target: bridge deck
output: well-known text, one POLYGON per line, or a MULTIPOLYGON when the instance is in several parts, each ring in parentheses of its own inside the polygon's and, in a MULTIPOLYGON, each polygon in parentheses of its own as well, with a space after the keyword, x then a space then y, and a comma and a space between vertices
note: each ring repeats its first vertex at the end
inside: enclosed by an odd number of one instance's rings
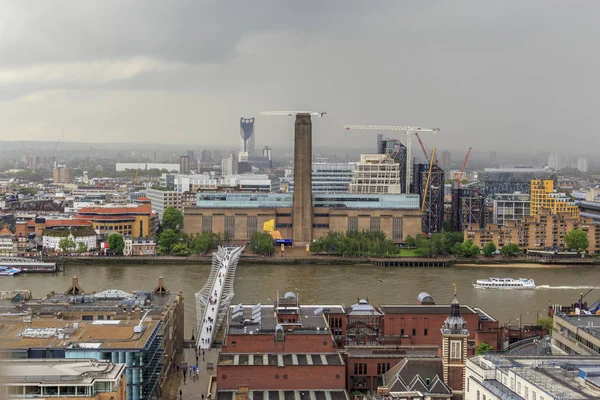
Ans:
POLYGON ((201 291, 196 294, 198 323, 198 330, 197 347, 200 349, 209 349, 213 343, 213 339, 218 331, 233 297, 233 281, 235 277, 236 266, 243 247, 236 248, 220 248, 218 252, 213 255, 213 266, 209 278, 201 291))

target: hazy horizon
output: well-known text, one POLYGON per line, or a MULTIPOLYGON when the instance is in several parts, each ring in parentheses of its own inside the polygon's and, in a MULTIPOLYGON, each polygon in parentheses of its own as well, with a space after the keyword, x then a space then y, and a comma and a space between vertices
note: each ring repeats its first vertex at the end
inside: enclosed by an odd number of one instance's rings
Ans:
MULTIPOLYGON (((288 117, 260 117, 261 110, 327 110, 326 117, 313 119, 313 140, 315 148, 340 145, 372 150, 377 132, 344 131, 343 124, 407 124, 442 128, 438 135, 423 134, 427 146, 465 152, 470 145, 481 151, 557 151, 573 153, 592 151, 600 124, 597 108, 599 58, 594 49, 600 29, 594 18, 600 11, 599 2, 526 1, 391 2, 375 1, 285 2, 272 0, 244 3, 185 1, 162 2, 105 0, 100 6, 85 2, 59 1, 47 3, 30 0, 15 2, 2 1, 0 21, 0 141, 48 141, 114 143, 168 143, 184 147, 237 147, 239 140, 239 117, 256 117, 257 145, 292 146, 293 119, 288 117)), ((421 153, 415 140, 413 155, 421 153)))

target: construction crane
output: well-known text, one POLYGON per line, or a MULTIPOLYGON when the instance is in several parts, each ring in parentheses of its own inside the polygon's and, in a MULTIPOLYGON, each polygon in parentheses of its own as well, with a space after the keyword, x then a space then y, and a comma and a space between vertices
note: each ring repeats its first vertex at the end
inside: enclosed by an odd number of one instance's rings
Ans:
POLYGON ((428 188, 429 188, 433 163, 435 156, 436 148, 434 145, 431 156, 427 178, 426 183, 424 189, 422 204, 421 213, 422 215, 425 211, 426 201, 428 192, 428 188))
POLYGON ((403 131, 407 134, 406 148, 407 146, 406 173, 407 177, 406 182, 406 193, 410 193, 410 187, 412 176, 412 134, 418 132, 431 132, 436 133, 441 130, 438 128, 424 128, 416 126, 393 126, 371 125, 346 125, 343 127, 347 130, 376 130, 403 131))
POLYGON ((468 162, 469 157, 472 149, 470 146, 465 157, 462 168, 459 175, 457 177, 457 186, 460 190, 461 182, 463 177, 464 171, 468 162))
POLYGON ((430 159, 429 158, 428 152, 425 146, 417 132, 415 132, 415 135, 417 138, 423 152, 426 161, 430 159))
POLYGON ((316 116, 323 117, 326 113, 326 111, 268 111, 264 112, 261 112, 260 115, 265 116, 294 116, 298 114, 309 114, 312 116, 316 116))

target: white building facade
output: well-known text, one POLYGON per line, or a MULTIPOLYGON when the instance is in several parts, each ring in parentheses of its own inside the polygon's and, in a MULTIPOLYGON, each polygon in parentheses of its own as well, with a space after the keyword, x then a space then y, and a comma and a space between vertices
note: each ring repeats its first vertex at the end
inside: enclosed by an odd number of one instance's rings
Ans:
POLYGON ((61 239, 68 238, 74 241, 75 245, 74 251, 78 250, 79 243, 85 243, 87 251, 91 251, 96 249, 97 241, 97 236, 89 234, 80 236, 71 234, 67 236, 60 235, 51 233, 53 232, 52 231, 44 232, 42 240, 43 247, 44 249, 57 251, 60 250, 59 244, 61 239))

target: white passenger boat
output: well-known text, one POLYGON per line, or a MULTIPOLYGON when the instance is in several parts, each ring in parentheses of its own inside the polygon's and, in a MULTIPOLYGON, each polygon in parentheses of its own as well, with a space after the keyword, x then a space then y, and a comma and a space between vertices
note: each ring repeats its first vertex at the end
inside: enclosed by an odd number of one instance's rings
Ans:
POLYGON ((4 266, 0 266, 0 276, 13 276, 21 272, 21 270, 17 268, 8 267, 4 266))
POLYGON ((529 279, 521 278, 517 279, 509 278, 495 278, 491 277, 493 278, 487 279, 478 280, 472 285, 476 288, 481 289, 535 289, 535 283, 533 279, 529 279))

